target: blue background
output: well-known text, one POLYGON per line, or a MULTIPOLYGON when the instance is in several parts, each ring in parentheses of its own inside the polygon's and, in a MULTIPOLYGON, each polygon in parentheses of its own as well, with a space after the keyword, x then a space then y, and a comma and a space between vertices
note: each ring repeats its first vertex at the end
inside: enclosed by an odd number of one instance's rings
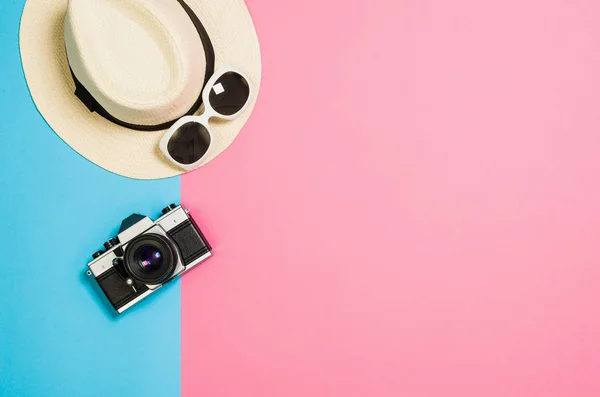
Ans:
POLYGON ((166 204, 179 201, 179 178, 156 181, 136 181, 112 174, 85 160, 61 140, 42 119, 30 97, 22 70, 18 45, 19 23, 24 1, 0 0, 0 220, 0 396, 51 396, 176 396, 180 394, 180 287, 178 282, 172 283, 121 317, 113 316, 93 279, 84 275, 92 253, 101 248, 104 241, 115 234, 123 218, 136 211, 155 218, 166 204))

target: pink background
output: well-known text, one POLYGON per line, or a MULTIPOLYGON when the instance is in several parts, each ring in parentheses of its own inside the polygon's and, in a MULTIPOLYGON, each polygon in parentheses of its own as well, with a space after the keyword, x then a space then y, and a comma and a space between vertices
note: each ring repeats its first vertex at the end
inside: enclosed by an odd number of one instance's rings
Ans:
POLYGON ((400 0, 349 2, 345 0, 248 0, 262 45, 264 79, 255 113, 235 144, 212 164, 182 178, 182 201, 196 213, 215 245, 216 256, 199 271, 182 278, 183 396, 237 397, 510 396, 579 397, 600 396, 600 160, 600 3, 592 0, 400 0))

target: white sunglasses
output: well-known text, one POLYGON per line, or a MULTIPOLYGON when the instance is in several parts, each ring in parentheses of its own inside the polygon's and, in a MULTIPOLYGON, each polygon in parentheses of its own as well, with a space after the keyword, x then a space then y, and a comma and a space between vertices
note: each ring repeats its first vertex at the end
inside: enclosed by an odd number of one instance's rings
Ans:
POLYGON ((177 166, 185 170, 190 171, 202 165, 214 139, 208 122, 213 117, 228 120, 235 119, 246 108, 254 94, 254 90, 248 79, 240 72, 229 66, 225 66, 217 71, 208 81, 202 93, 202 98, 204 105, 204 112, 198 116, 185 116, 172 125, 162 138, 159 145, 160 149, 167 159, 177 166))

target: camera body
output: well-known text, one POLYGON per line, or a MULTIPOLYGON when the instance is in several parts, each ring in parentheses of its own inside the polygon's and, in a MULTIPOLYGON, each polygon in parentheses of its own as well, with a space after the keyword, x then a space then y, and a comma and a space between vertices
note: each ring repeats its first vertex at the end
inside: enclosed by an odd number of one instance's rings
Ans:
POLYGON ((98 251, 93 255, 93 259, 88 265, 89 269, 88 274, 94 276, 100 287, 116 311, 122 313, 154 292, 167 283, 190 270, 211 256, 211 247, 187 210, 181 206, 171 204, 162 211, 163 215, 155 221, 146 216, 134 214, 123 220, 118 235, 104 243, 105 250, 98 251))

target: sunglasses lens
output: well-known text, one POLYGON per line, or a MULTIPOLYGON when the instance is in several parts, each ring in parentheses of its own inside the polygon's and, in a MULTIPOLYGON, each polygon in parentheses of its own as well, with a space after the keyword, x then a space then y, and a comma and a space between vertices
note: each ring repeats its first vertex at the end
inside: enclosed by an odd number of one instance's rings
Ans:
POLYGON ((234 72, 227 72, 218 79, 213 86, 210 92, 209 98, 210 104, 215 111, 222 115, 229 116, 233 115, 240 111, 245 105, 249 98, 250 92, 249 85, 245 78, 239 74, 234 72))
POLYGON ((178 128, 171 137, 167 145, 167 150, 173 159, 182 164, 191 164, 196 162, 202 158, 207 152, 211 142, 210 134, 204 125, 194 122, 189 122, 178 128))

